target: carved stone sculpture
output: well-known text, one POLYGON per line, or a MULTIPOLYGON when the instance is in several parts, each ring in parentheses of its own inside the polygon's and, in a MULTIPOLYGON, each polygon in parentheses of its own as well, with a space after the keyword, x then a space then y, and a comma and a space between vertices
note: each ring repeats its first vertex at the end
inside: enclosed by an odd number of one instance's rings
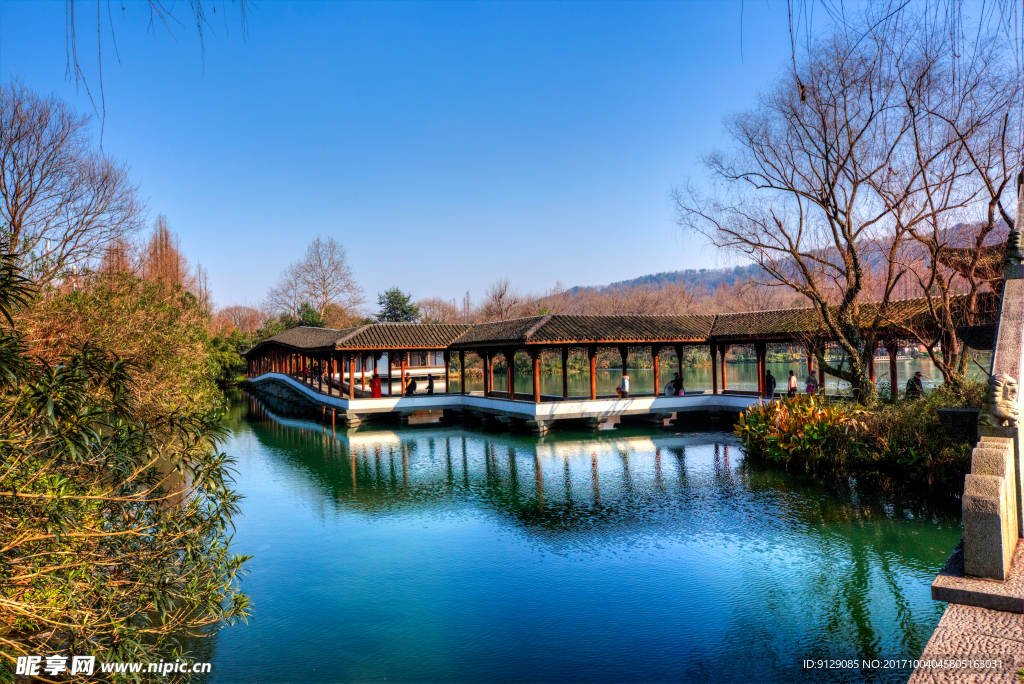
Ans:
POLYGON ((1016 427, 1019 413, 1018 388, 1017 381, 1004 372, 990 376, 986 392, 987 397, 985 409, 980 413, 979 422, 983 425, 1016 427))

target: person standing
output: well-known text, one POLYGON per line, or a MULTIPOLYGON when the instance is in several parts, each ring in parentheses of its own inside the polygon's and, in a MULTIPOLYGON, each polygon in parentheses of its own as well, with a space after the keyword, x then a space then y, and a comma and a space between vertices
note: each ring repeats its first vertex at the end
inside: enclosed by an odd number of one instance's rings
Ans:
POLYGON ((787 390, 787 397, 791 399, 795 398, 797 391, 797 379, 795 375, 794 371, 790 370, 789 374, 787 390))
POLYGON ((774 397, 776 386, 776 380, 770 370, 766 370, 765 380, 764 384, 765 390, 764 398, 772 399, 774 397))
POLYGON ((619 390, 620 398, 628 398, 629 394, 629 376, 624 374, 622 377, 622 381, 619 390))
POLYGON ((434 393, 434 379, 432 374, 428 374, 428 379, 427 388, 426 392, 428 396, 432 396, 434 393))
POLYGON ((371 380, 371 398, 382 398, 381 379, 376 370, 375 369, 373 376, 371 380))
POLYGON ((917 400, 923 396, 923 392, 922 373, 919 371, 914 374, 914 376, 907 381, 905 393, 907 399, 917 400))

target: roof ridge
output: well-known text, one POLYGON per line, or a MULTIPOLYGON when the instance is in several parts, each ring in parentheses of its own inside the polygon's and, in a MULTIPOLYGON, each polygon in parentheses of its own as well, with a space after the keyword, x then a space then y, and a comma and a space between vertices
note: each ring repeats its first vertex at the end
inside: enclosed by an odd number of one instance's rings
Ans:
POLYGON ((529 338, 553 318, 553 314, 548 314, 543 316, 540 320, 533 324, 530 328, 526 330, 523 336, 524 341, 529 341, 529 338))
POLYGON ((334 344, 337 346, 338 345, 348 341, 357 334, 374 324, 365 324, 352 330, 352 331, 336 340, 334 344))

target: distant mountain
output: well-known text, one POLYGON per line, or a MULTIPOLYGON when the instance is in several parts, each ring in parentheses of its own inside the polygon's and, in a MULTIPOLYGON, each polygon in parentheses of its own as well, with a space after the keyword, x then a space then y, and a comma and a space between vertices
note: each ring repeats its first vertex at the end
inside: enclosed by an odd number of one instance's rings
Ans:
POLYGON ((639 286, 657 286, 682 283, 687 290, 703 288, 709 293, 713 293, 721 283, 731 286, 757 277, 761 271, 760 266, 755 264, 730 268, 704 269, 690 269, 646 275, 631 279, 600 286, 576 287, 572 288, 573 292, 583 289, 602 291, 639 286))

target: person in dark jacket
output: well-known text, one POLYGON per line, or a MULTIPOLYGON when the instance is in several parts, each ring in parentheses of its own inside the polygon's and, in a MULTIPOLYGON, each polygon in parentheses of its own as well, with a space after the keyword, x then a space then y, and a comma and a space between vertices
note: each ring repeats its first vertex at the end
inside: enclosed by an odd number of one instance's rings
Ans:
POLYGON ((428 377, 427 390, 426 392, 428 396, 432 396, 434 393, 434 379, 431 373, 428 377))
POLYGON ((922 372, 916 372, 914 376, 907 381, 905 393, 907 398, 916 400, 922 397, 923 393, 922 372))
POLYGON ((416 391, 417 387, 417 383, 414 378, 410 378, 405 391, 405 396, 409 397, 414 395, 416 391))
POLYGON ((776 386, 776 378, 771 374, 770 370, 766 370, 765 379, 765 397, 771 399, 774 397, 776 386))

